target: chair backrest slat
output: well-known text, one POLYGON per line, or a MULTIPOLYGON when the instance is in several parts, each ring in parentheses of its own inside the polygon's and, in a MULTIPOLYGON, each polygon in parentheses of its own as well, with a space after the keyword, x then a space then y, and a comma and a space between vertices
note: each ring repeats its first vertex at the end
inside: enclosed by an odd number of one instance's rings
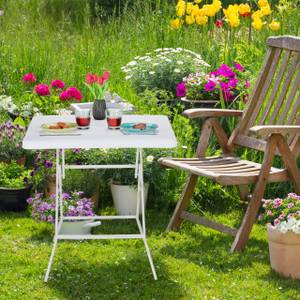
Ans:
MULTIPOLYGON (((296 94, 299 89, 300 83, 300 68, 298 68, 298 72, 296 77, 295 82, 290 94, 287 105, 286 106, 283 114, 281 118, 280 119, 280 124, 283 124, 284 120, 284 119, 288 117, 287 124, 287 125, 291 125, 295 123, 294 122, 296 119, 298 111, 299 113, 300 101, 300 92, 294 106, 292 106, 292 102, 296 94), (287 117, 287 115, 290 110, 290 113, 287 117)), ((300 122, 300 120, 297 120, 296 123, 299 124, 300 122)))
POLYGON ((270 98, 271 101, 268 101, 267 106, 264 111, 261 118, 258 123, 261 125, 263 125, 266 119, 270 112, 273 102, 272 100, 276 97, 278 89, 277 88, 280 84, 282 80, 284 74, 288 65, 288 61, 290 57, 290 51, 286 51, 285 55, 283 59, 279 73, 278 72, 277 76, 270 98))
POLYGON ((283 86, 275 107, 273 112, 271 116, 270 117, 269 122, 270 124, 274 124, 279 112, 282 107, 285 97, 288 91, 295 72, 297 66, 299 62, 300 57, 300 53, 298 51, 294 56, 292 60, 291 65, 288 72, 285 82, 284 81, 283 86))
MULTIPOLYGON (((255 125, 300 125, 300 37, 283 36, 281 37, 272 37, 267 40, 268 49, 265 60, 245 110, 242 118, 230 137, 228 143, 229 150, 235 145, 239 145, 262 151, 264 151, 266 146, 266 141, 257 139, 249 136, 249 129, 255 125)), ((295 153, 300 153, 300 151, 293 149, 295 147, 300 147, 300 142, 298 142, 300 135, 289 135, 288 141, 291 148, 295 153)))

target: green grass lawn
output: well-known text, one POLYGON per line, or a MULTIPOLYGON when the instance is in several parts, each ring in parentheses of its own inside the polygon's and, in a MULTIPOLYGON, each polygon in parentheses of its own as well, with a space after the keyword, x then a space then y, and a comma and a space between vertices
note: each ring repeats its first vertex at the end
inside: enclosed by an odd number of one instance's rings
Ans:
MULTIPOLYGON (((154 281, 142 241, 138 240, 120 240, 77 242, 59 242, 48 284, 42 282, 52 246, 52 233, 50 224, 38 223, 24 214, 0 213, 0 299, 162 299, 300 299, 300 281, 286 279, 278 275, 271 270, 268 257, 268 247, 265 227, 256 224, 247 248, 244 252, 231 255, 228 254, 232 238, 198 226, 186 223, 180 232, 164 233, 169 217, 166 213, 151 211, 147 214, 149 243, 158 275, 158 281, 154 281)), ((97 230, 103 232, 134 232, 135 226, 122 221, 109 221, 97 230)), ((236 226, 237 212, 226 216, 220 214, 217 218, 236 226)))

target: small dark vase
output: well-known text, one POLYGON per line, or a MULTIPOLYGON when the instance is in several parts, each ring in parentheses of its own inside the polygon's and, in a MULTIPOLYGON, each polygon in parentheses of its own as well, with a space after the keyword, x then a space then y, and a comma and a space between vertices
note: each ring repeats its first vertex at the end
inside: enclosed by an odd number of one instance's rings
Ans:
POLYGON ((96 99, 93 104, 93 116, 95 120, 104 120, 105 118, 106 103, 105 100, 102 100, 96 99))

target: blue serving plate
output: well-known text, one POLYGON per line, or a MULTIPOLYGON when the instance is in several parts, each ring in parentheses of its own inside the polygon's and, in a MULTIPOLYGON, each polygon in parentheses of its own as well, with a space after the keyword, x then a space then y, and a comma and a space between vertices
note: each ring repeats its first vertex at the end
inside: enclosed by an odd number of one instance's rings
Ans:
POLYGON ((140 123, 142 122, 137 123, 137 122, 135 123, 122 123, 121 126, 121 131, 125 134, 142 134, 140 135, 146 134, 144 135, 151 134, 156 134, 157 132, 158 125, 154 123, 145 123, 146 125, 145 129, 137 129, 132 127, 135 125, 140 123))

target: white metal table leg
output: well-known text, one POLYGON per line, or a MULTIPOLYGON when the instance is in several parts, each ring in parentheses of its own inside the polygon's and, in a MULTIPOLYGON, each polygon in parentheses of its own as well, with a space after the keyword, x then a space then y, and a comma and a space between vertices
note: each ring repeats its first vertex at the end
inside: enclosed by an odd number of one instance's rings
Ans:
POLYGON ((142 149, 138 149, 139 154, 139 158, 138 179, 138 194, 137 217, 137 223, 141 233, 143 236, 143 240, 148 258, 151 268, 154 279, 155 280, 157 280, 157 276, 150 250, 147 243, 146 236, 145 212, 144 189, 143 170, 143 153, 142 149), (140 223, 139 216, 139 204, 141 204, 142 218, 142 224, 140 223))
POLYGON ((60 156, 60 152, 57 148, 56 153, 56 187, 55 208, 55 226, 54 243, 52 249, 45 276, 44 281, 47 282, 49 277, 49 275, 55 252, 57 246, 58 238, 57 238, 61 225, 62 217, 60 214, 60 222, 59 219, 59 211, 62 193, 62 188, 61 183, 62 185, 61 175, 60 156))
POLYGON ((54 242, 51 253, 50 258, 48 264, 47 270, 45 275, 44 282, 47 282, 49 277, 49 272, 50 274, 51 267, 53 260, 57 244, 57 240, 58 242, 56 235, 54 238, 54 242))

